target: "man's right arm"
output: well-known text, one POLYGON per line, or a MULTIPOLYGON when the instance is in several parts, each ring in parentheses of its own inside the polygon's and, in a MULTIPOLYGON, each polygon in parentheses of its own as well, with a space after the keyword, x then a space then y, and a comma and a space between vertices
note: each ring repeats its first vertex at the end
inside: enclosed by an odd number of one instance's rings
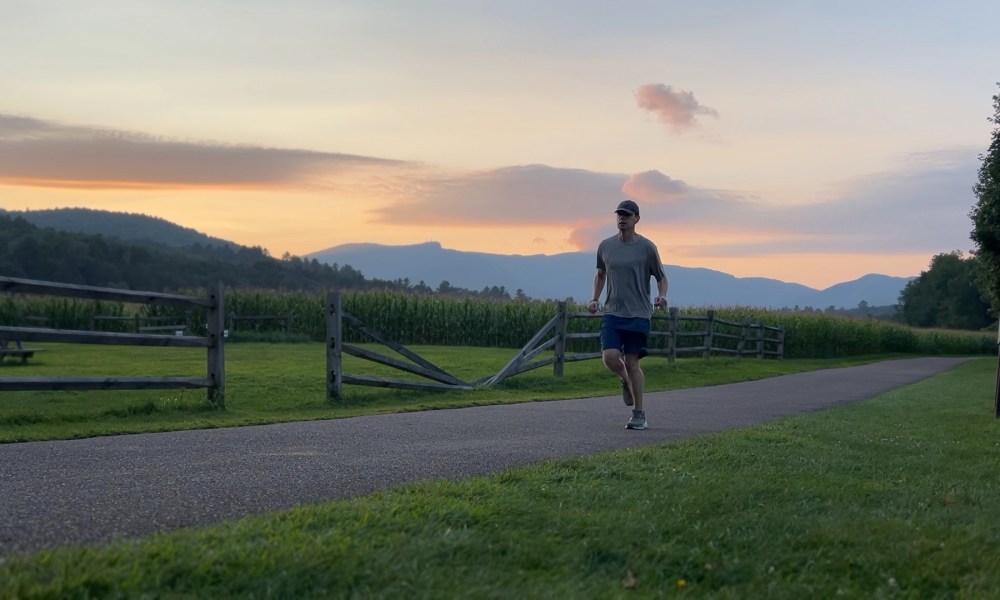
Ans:
POLYGON ((604 287, 606 278, 606 271, 603 269, 598 269, 595 275, 593 285, 593 294, 592 299, 588 304, 588 311, 591 313, 596 313, 600 303, 599 299, 604 287))

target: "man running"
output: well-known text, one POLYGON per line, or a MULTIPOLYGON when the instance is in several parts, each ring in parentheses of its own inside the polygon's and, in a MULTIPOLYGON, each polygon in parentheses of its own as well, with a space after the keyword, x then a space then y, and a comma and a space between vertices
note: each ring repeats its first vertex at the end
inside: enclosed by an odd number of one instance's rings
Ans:
POLYGON ((668 283, 655 243, 635 232, 635 227, 640 218, 638 204, 631 200, 624 200, 616 207, 618 234, 601 241, 597 253, 597 270, 593 284, 593 298, 588 305, 588 311, 593 314, 600 309, 600 297, 606 282, 608 287, 601 327, 602 358, 606 366, 622 380, 623 399, 626 405, 633 407, 632 415, 626 425, 627 429, 644 430, 647 425, 643 404, 644 375, 640 367, 640 359, 647 355, 647 339, 650 331, 653 306, 665 308, 668 283), (651 276, 656 279, 657 293, 652 306, 649 301, 651 276))

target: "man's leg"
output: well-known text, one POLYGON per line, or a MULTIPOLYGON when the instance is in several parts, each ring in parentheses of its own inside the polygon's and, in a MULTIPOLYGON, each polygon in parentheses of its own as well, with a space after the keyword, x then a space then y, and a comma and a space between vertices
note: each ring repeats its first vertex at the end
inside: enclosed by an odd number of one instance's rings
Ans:
POLYGON ((609 349, 602 352, 603 359, 607 368, 616 374, 622 382, 622 394, 623 400, 626 406, 633 406, 633 401, 630 378, 621 352, 615 349, 609 349))
POLYGON ((626 425, 626 429, 645 429, 647 425, 643 403, 644 383, 644 375, 640 367, 640 359, 647 354, 646 343, 649 331, 639 330, 630 330, 624 333, 622 350, 623 354, 622 361, 626 368, 633 407, 632 416, 626 425))
POLYGON ((634 410, 643 411, 644 374, 641 369, 640 364, 640 356, 637 354, 625 354, 622 359, 623 364, 626 370, 634 404, 634 410))
POLYGON ((624 380, 629 381, 627 368, 620 350, 612 348, 602 350, 602 358, 607 368, 624 380))
POLYGON ((606 367, 624 381, 628 381, 628 376, 621 349, 623 343, 621 333, 615 326, 613 318, 606 314, 602 320, 601 337, 602 355, 603 361, 606 367))

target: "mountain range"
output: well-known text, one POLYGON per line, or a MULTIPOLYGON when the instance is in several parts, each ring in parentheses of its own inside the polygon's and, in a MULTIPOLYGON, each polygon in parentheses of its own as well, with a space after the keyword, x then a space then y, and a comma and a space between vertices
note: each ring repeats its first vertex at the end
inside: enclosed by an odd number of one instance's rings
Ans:
MULTIPOLYGON (((362 243, 338 245, 306 256, 328 264, 350 265, 367 276, 387 280, 408 279, 413 285, 421 281, 433 288, 446 281, 453 286, 476 290, 492 286, 504 286, 512 295, 519 289, 531 298, 586 300, 590 298, 596 265, 594 253, 575 252, 552 255, 505 255, 444 249, 438 241, 420 244, 396 246, 362 243)), ((913 278, 870 274, 820 290, 800 284, 759 277, 738 277, 710 269, 665 265, 669 286, 668 300, 672 306, 754 306, 768 308, 827 308, 852 309, 865 301, 870 307, 895 305, 903 288, 913 278)))
MULTIPOLYGON (((592 252, 575 252, 552 255, 505 255, 444 249, 438 241, 420 244, 395 246, 367 243, 348 243, 305 255, 322 263, 353 267, 367 278, 389 281, 408 280, 412 285, 421 282, 435 289, 444 281, 455 287, 475 290, 502 285, 513 296, 518 289, 531 298, 585 301, 590 297, 596 259, 592 252)), ((759 277, 738 277, 711 269, 665 265, 670 284, 669 301, 673 306, 756 306, 768 308, 824 308, 853 309, 863 302, 872 307, 894 305, 906 284, 914 278, 870 274, 820 290, 800 284, 759 277)), ((32 211, 0 211, 4 214, 21 217, 36 226, 94 235, 98 234, 130 241, 151 242, 177 248, 221 246, 239 248, 235 243, 210 236, 156 217, 77 208, 32 211)))

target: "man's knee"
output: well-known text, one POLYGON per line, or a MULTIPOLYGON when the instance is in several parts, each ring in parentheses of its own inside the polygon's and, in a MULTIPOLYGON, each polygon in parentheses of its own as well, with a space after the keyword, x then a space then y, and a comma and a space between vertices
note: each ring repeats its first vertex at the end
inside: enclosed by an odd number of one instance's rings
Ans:
POLYGON ((636 372, 640 371, 640 355, 634 354, 624 354, 621 359, 625 363, 626 367, 629 372, 636 372))
POLYGON ((609 368, 615 370, 615 367, 623 362, 623 354, 617 349, 606 349, 602 351, 602 357, 605 365, 609 368))

